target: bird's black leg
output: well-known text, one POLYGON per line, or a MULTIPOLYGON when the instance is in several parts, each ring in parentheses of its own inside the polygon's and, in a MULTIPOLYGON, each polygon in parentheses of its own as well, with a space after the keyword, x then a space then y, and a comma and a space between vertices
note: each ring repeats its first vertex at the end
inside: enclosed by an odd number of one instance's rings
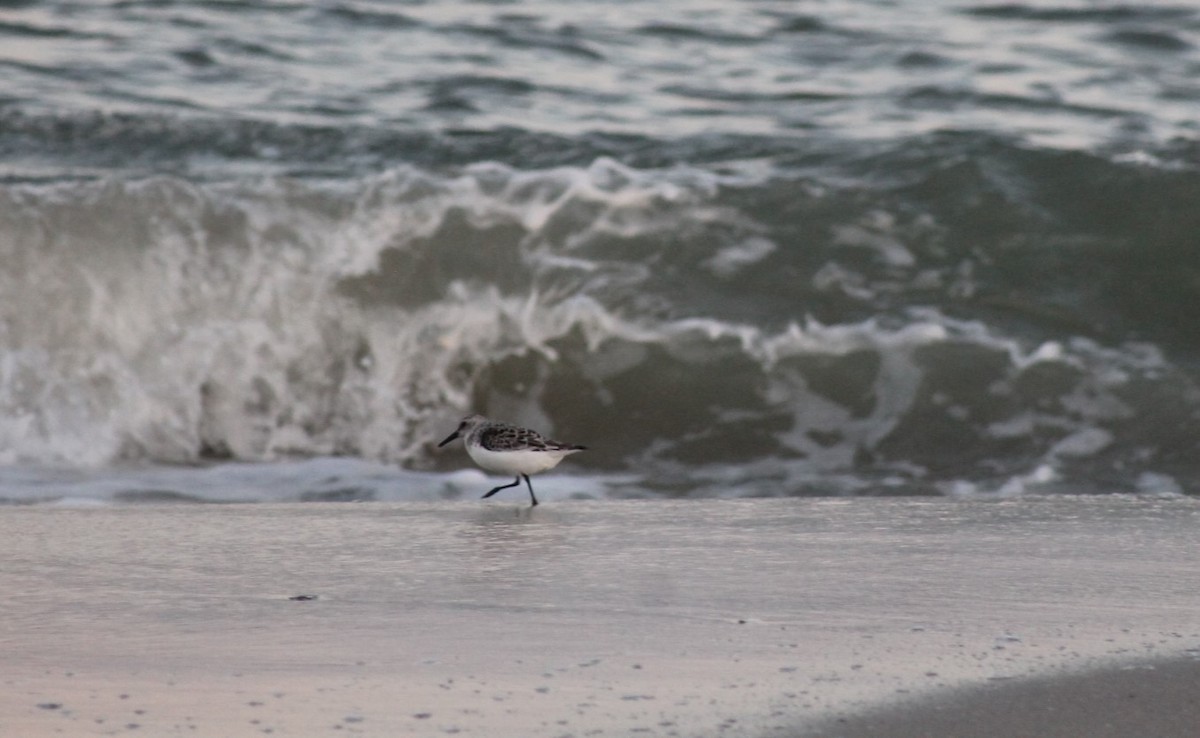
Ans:
POLYGON ((532 502, 532 506, 536 506, 539 504, 537 499, 533 492, 531 483, 528 475, 522 475, 525 480, 529 490, 532 502))
POLYGON ((515 486, 519 485, 520 481, 520 476, 517 476, 511 484, 500 486, 494 488, 485 494, 481 499, 485 499, 490 497, 500 490, 506 489, 515 486))

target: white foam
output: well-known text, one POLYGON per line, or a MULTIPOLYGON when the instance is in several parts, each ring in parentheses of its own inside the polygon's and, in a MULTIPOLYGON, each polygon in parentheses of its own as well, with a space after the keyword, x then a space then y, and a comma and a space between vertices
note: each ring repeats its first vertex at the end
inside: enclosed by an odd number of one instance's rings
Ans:
POLYGON ((1085 457, 1095 455, 1112 444, 1114 440, 1113 434, 1101 428, 1084 428, 1056 442, 1048 453, 1053 456, 1085 457))
POLYGON ((917 262, 911 251, 905 247, 898 234, 895 217, 889 213, 877 210, 867 214, 859 223, 841 225, 833 228, 833 240, 835 245, 843 247, 863 248, 874 252, 883 264, 893 267, 911 267, 917 262))
POLYGON ((1139 494, 1170 497, 1181 496, 1185 494, 1183 487, 1173 476, 1160 473, 1147 471, 1140 474, 1136 481, 1136 489, 1139 494))
POLYGON ((777 251, 778 247, 773 241, 760 237, 752 237, 746 240, 724 248, 703 262, 703 265, 718 277, 725 279, 733 277, 746 268, 761 261, 771 254, 777 251))

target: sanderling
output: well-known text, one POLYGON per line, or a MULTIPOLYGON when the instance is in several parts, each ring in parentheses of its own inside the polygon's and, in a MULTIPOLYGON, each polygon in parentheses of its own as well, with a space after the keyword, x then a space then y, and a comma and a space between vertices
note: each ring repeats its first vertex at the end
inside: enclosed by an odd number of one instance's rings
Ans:
POLYGON ((566 456, 585 449, 582 445, 566 444, 551 440, 532 430, 489 420, 482 415, 475 414, 464 417, 456 430, 438 445, 439 448, 462 436, 467 452, 475 463, 486 471, 505 474, 516 474, 514 482, 494 488, 482 496, 485 499, 504 489, 519 485, 522 476, 528 486, 533 506, 539 505, 528 476, 554 468, 566 456))

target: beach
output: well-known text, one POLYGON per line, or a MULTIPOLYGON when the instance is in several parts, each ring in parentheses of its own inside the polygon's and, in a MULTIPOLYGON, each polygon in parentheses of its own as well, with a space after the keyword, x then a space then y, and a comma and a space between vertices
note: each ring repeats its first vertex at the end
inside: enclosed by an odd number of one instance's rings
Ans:
POLYGON ((0 694, 0 736, 365 736, 854 738, 931 736, 1196 738, 1200 623, 1200 331, 1200 207, 1200 4, 821 1, 505 2, 0 0, 0 694), (523 486, 483 473, 461 446, 438 443, 474 413, 586 450, 523 486))
POLYGON ((1200 505, 1193 499, 1104 496, 993 501, 920 498, 557 502, 532 509, 507 502, 199 505, 13 506, 0 510, 0 586, 5 594, 0 735, 170 735, 801 736, 948 735, 944 725, 977 724, 972 736, 1022 735, 1032 720, 1041 735, 1129 735, 1079 727, 1119 704, 1118 716, 1149 721, 1141 735, 1172 736, 1194 721, 1200 629, 1200 559, 1193 541, 1200 505))

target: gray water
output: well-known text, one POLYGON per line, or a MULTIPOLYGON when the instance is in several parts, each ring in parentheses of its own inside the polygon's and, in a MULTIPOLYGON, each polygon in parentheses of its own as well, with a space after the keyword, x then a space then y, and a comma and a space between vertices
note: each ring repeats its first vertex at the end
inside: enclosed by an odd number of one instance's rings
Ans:
POLYGON ((1197 311, 1200 306, 1197 114, 1200 109, 1200 11, 1189 4, 880 2, 624 3, 136 2, 15 2, 0 4, 0 499, 424 499, 473 495, 488 479, 452 474, 466 457, 432 449, 464 412, 481 411, 591 448, 543 482, 551 497, 899 494, 1004 495, 1037 492, 1192 493, 1200 482, 1197 311))

